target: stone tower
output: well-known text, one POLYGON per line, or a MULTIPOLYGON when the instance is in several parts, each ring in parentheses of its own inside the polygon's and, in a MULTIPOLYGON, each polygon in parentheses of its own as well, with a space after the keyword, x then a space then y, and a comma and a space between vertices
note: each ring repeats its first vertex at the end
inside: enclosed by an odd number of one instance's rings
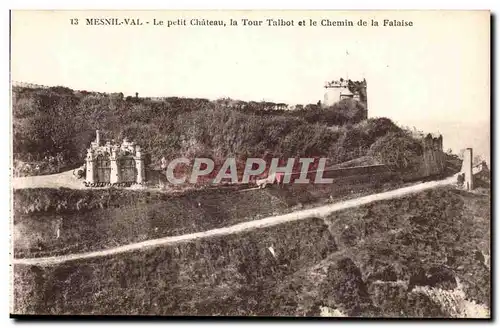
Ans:
POLYGON ((116 183, 120 181, 119 171, 118 164, 117 159, 118 161, 117 154, 117 149, 118 148, 114 147, 111 149, 110 164, 111 171, 110 174, 110 183, 116 183))
POLYGON ((328 82, 324 85, 325 91, 323 105, 326 106, 331 106, 335 103, 339 101, 343 98, 354 97, 354 96, 348 87, 348 81, 341 79, 339 80, 328 82))
POLYGON ((140 146, 137 145, 135 151, 136 149, 136 151, 134 159, 135 160, 137 173, 136 182, 140 184, 144 182, 145 180, 145 174, 144 161, 142 155, 140 146))
POLYGON ((324 97, 323 106, 327 107, 332 105, 341 100, 350 98, 358 101, 364 104, 367 110, 367 85, 366 80, 360 81, 356 81, 346 80, 341 78, 338 80, 331 81, 325 83, 324 87, 326 91, 325 92, 324 97))
POLYGON ((94 156, 92 151, 93 150, 89 148, 87 151, 86 162, 86 181, 89 183, 94 183, 95 181, 95 165, 94 156))

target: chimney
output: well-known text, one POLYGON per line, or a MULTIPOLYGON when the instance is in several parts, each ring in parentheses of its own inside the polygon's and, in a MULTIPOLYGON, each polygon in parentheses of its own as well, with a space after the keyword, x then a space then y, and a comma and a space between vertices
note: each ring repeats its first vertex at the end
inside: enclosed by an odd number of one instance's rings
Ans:
POLYGON ((100 145, 100 135, 99 130, 96 130, 96 142, 99 147, 100 145))

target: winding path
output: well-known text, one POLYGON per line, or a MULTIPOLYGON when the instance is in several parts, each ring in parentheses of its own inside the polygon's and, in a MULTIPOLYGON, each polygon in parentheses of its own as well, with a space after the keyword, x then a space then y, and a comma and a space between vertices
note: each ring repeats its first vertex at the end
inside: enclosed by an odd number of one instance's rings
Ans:
POLYGON ((456 182, 456 176, 452 176, 447 179, 422 183, 385 192, 370 195, 310 209, 302 210, 282 215, 268 217, 263 219, 245 222, 226 227, 200 232, 149 240, 98 251, 49 257, 29 258, 22 258, 12 259, 12 264, 37 265, 53 265, 69 261, 101 257, 162 246, 193 241, 199 239, 216 236, 228 235, 238 233, 249 230, 268 227, 288 222, 312 218, 320 218, 325 217, 334 212, 367 204, 377 201, 395 198, 431 189, 438 187, 452 184, 456 182))
POLYGON ((52 174, 48 175, 32 176, 24 177, 12 177, 12 185, 13 189, 36 188, 60 188, 62 187, 72 189, 85 189, 85 187, 82 180, 77 179, 73 174, 73 170, 69 170, 61 173, 52 174))

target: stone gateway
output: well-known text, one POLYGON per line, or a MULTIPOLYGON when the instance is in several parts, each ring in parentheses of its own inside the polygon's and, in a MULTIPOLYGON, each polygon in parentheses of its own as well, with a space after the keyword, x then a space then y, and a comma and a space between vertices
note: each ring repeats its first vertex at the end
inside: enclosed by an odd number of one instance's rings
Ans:
POLYGON ((145 181, 145 172, 144 159, 140 147, 133 142, 130 142, 125 138, 121 144, 115 144, 108 141, 103 146, 101 143, 99 129, 96 132, 96 139, 87 150, 86 163, 86 176, 85 181, 88 186, 122 185, 141 184, 145 181))

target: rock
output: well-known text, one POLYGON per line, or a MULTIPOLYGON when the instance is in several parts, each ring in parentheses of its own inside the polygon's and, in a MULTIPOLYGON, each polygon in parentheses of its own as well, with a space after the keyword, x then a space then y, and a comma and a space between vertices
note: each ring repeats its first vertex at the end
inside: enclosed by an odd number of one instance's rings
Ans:
POLYGON ((426 275, 428 278, 428 285, 432 287, 439 288, 446 290, 452 290, 456 288, 457 284, 454 273, 449 269, 443 266, 437 266, 429 269, 426 275))
POLYGON ((377 281, 377 280, 384 281, 396 281, 397 279, 397 274, 393 266, 391 265, 386 265, 384 266, 379 268, 374 272, 368 275, 367 279, 367 283, 377 281))
POLYGON ((415 274, 411 276, 409 281, 408 290, 412 290, 416 286, 427 286, 436 288, 440 288, 444 290, 454 290, 457 286, 455 276, 452 271, 443 266, 435 266, 425 271, 421 269, 415 274))
POLYGON ((366 308, 371 306, 371 300, 368 293, 367 288, 362 278, 360 270, 350 258, 344 258, 329 266, 327 273, 327 276, 325 280, 323 291, 328 302, 327 306, 334 308, 338 307, 346 312, 350 315, 353 313, 353 315, 363 315, 363 311, 358 307, 366 308))
POLYGON ((432 300, 429 296, 419 292, 410 292, 408 296, 407 302, 405 304, 405 316, 413 318, 446 318, 446 314, 441 309, 440 304, 432 300))
POLYGON ((474 253, 474 258, 481 263, 485 263, 485 258, 482 252, 478 250, 477 249, 474 253))

